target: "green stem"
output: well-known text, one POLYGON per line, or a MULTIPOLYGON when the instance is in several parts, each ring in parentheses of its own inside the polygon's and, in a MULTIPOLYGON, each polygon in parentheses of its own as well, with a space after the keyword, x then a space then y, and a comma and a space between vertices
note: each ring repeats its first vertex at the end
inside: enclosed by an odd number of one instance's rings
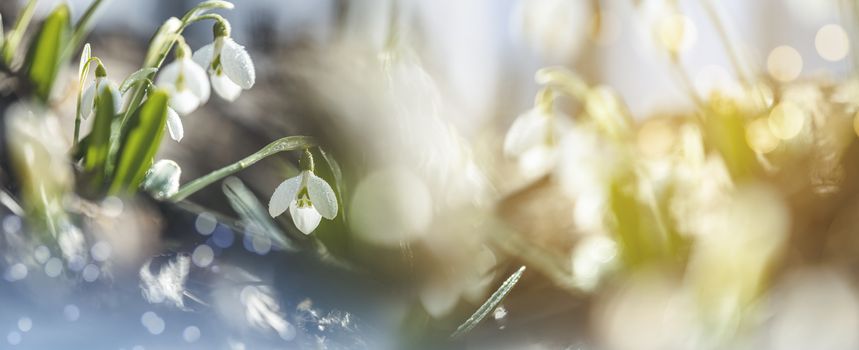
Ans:
POLYGON ((312 137, 304 136, 292 136, 282 138, 271 143, 260 150, 239 161, 217 170, 195 180, 183 186, 173 195, 168 198, 169 201, 176 202, 183 200, 192 194, 211 184, 246 168, 267 157, 280 152, 296 150, 314 146, 315 142, 312 137))
POLYGON ((4 61, 7 66, 11 66, 14 55, 17 51, 17 48, 21 41, 25 30, 32 19, 34 13, 37 0, 29 0, 20 13, 12 29, 9 33, 9 37, 4 42, 3 49, 2 47, 4 61))
POLYGON ((97 10, 104 1, 102 0, 94 0, 87 9, 75 26, 73 33, 62 57, 68 57, 71 53, 77 49, 77 47, 88 33, 90 29, 90 24, 92 21, 97 10))

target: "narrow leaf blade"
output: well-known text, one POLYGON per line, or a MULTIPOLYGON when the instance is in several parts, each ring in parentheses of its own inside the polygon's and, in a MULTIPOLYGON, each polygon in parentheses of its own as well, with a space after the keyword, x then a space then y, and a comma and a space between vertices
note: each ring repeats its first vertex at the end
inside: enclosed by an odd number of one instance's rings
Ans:
POLYGON ((326 152, 320 147, 319 150, 331 171, 335 181, 335 185, 339 207, 341 212, 341 217, 345 223, 346 217, 346 207, 343 202, 346 202, 345 193, 346 189, 340 165, 333 156, 326 152))
POLYGON ((119 88, 119 91, 123 94, 137 83, 149 79, 149 76, 157 71, 157 69, 153 67, 146 67, 134 72, 127 77, 122 83, 119 88))
POLYGON ((456 338, 468 332, 472 329, 488 315, 507 295, 518 282, 527 267, 523 265, 515 272, 505 280, 502 284, 479 309, 463 323, 456 330, 451 336, 451 338, 456 338))
POLYGON ((129 121, 128 132, 120 136, 120 147, 117 165, 115 169, 113 181, 110 187, 110 193, 114 194, 122 192, 129 193, 135 191, 143 180, 145 173, 153 163, 153 159, 161 143, 166 124, 168 95, 166 91, 160 89, 152 91, 147 100, 138 111, 134 113, 129 121))
POLYGON ((111 125, 115 115, 113 95, 108 87, 104 84, 97 93, 96 102, 95 117, 89 139, 86 145, 86 156, 84 164, 85 170, 93 176, 92 180, 93 188, 99 188, 104 182, 106 178, 106 163, 107 159, 111 133, 111 125))
POLYGON ((297 250, 296 245, 286 239, 286 234, 275 225, 265 208, 254 195, 238 178, 230 177, 223 182, 223 192, 227 197, 230 205, 239 216, 246 230, 246 234, 255 235, 262 235, 270 239, 280 248, 291 251, 297 250))
POLYGON ((36 40, 31 48, 30 53, 28 76, 34 85, 36 94, 42 101, 47 101, 63 59, 61 54, 70 34, 70 13, 67 5, 62 4, 51 13, 43 23, 36 40))

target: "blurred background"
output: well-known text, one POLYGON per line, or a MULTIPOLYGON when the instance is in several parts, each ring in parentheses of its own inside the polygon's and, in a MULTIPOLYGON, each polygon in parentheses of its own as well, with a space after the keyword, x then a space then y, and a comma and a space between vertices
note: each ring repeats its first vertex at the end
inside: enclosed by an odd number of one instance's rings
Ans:
MULTIPOLYGON (((186 136, 178 143, 165 138, 156 159, 171 159, 181 166, 183 184, 239 159, 286 135, 311 135, 342 167, 341 213, 334 221, 325 220, 311 236, 301 234, 286 215, 249 226, 227 196, 238 188, 264 206, 279 183, 298 174, 298 152, 282 152, 175 205, 142 196, 83 204, 72 244, 83 247, 83 260, 70 258, 48 244, 33 243, 13 206, 4 208, 0 294, 0 349, 179 349, 852 349, 859 348, 858 240, 855 233, 859 166, 856 139, 859 88, 852 49, 859 25, 855 3, 838 0, 435 0, 238 0, 234 10, 219 12, 232 23, 232 37, 251 53, 258 83, 232 103, 216 98, 183 120, 186 136), (535 111, 554 115, 542 153, 510 154, 508 144, 519 120, 535 111), (450 336, 520 265, 527 268, 515 288, 470 333, 450 336), (545 113, 542 91, 556 94, 545 113), (534 77, 545 66, 555 70, 534 77)), ((179 17, 199 2, 191 0, 106 0, 88 41, 116 83, 140 67, 152 34, 169 16, 179 17)), ((56 111, 62 131, 73 129, 77 63, 70 63, 56 111)), ((213 41, 209 22, 187 28, 184 39, 194 50, 213 41)), ((7 31, 25 1, 2 0, 0 12, 7 31)), ((60 0, 40 0, 34 17, 43 18, 60 0)), ((325 167, 317 151, 318 174, 334 185, 335 170, 325 167)), ((74 19, 81 15, 91 0, 69 0, 74 19)))

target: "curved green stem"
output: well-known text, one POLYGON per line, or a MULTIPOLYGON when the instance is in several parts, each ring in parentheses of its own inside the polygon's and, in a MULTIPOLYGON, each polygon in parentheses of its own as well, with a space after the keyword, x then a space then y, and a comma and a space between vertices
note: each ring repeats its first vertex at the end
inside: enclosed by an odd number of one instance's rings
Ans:
POLYGON ((239 161, 217 170, 188 183, 180 188, 176 193, 168 198, 169 201, 176 202, 183 200, 192 194, 211 184, 246 168, 267 157, 280 152, 287 151, 297 150, 315 146, 315 141, 312 137, 306 136, 292 136, 279 139, 271 143, 249 156, 244 158, 239 161))

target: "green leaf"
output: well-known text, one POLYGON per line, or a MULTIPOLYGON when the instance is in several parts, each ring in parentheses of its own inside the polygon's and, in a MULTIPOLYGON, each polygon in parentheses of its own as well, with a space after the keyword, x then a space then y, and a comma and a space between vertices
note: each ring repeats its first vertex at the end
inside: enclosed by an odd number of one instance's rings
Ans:
POLYGON ((36 0, 29 0, 19 13, 14 25, 8 33, 4 37, 2 51, 3 59, 7 67, 11 67, 15 54, 35 11, 36 0))
POLYGON ((103 185, 107 176, 106 164, 108 157, 108 151, 110 142, 111 130, 111 125, 115 115, 113 96, 107 84, 102 84, 97 93, 95 104, 96 109, 95 117, 86 150, 86 154, 84 164, 85 171, 89 172, 93 176, 92 183, 94 189, 99 188, 103 185))
POLYGON ((518 282, 527 267, 523 265, 515 272, 505 280, 502 284, 478 310, 462 324, 461 324, 451 336, 451 338, 456 338, 468 332, 472 329, 490 313, 506 296, 518 282))
POLYGON ((124 94, 125 92, 139 82, 148 80, 150 75, 155 73, 157 70, 157 68, 151 67, 147 67, 139 70, 129 75, 122 83, 119 88, 119 91, 124 94))
POLYGON ((267 237, 279 247, 286 250, 295 251, 298 249, 294 243, 287 240, 285 233, 276 226, 265 207, 243 183, 237 178, 231 177, 224 180, 223 185, 223 192, 227 197, 230 205, 239 216, 246 230, 246 234, 253 235, 261 235, 267 237))
POLYGON ((118 152, 118 160, 113 180, 109 192, 113 194, 122 192, 129 193, 135 191, 142 181, 146 172, 153 163, 153 159, 160 145, 165 128, 169 95, 165 90, 157 89, 152 92, 145 103, 129 119, 127 133, 120 136, 120 148, 118 152))
POLYGON ((338 202, 341 213, 340 214, 341 219, 345 222, 346 218, 346 207, 344 204, 345 200, 345 192, 346 188, 342 173, 341 167, 334 157, 326 152, 320 147, 319 150, 327 164, 334 178, 338 202))
POLYGON ((28 75, 34 85, 36 94, 43 102, 47 100, 50 94, 58 71, 63 61, 62 52, 70 34, 70 15, 68 5, 62 4, 51 13, 44 22, 30 51, 29 61, 30 63, 28 75))

